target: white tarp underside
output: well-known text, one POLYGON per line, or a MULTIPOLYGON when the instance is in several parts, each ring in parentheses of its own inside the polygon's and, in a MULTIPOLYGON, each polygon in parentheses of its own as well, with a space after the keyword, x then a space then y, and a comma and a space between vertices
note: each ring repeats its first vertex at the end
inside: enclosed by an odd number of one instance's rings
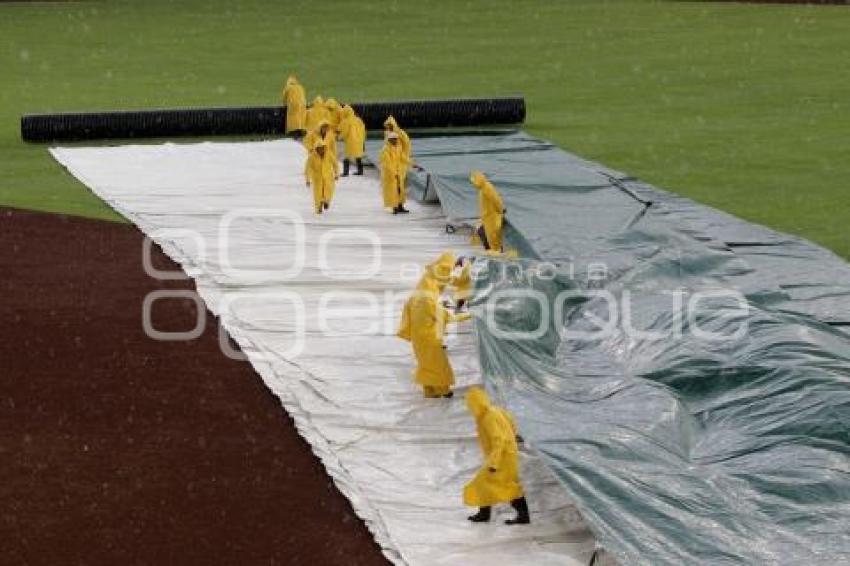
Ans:
POLYGON ((449 247, 459 253, 469 252, 464 236, 447 235, 439 206, 409 204, 413 214, 394 216, 381 211, 379 180, 374 173, 341 179, 331 211, 322 217, 312 214, 312 199, 303 179, 304 150, 299 143, 285 140, 268 142, 177 144, 51 149, 56 159, 107 203, 138 226, 196 281, 198 292, 282 404, 391 561, 401 565, 587 564, 595 545, 593 537, 555 479, 529 448, 523 449, 522 474, 532 512, 532 526, 506 527, 501 521, 510 509, 501 510, 488 525, 473 525, 464 518, 471 510, 463 506, 460 493, 481 462, 472 421, 464 407, 463 390, 481 379, 469 323, 463 323, 449 341, 449 353, 458 378, 458 393, 453 400, 425 400, 412 382, 413 359, 410 345, 394 336, 401 305, 418 277, 417 269, 449 247), (296 354, 299 334, 304 337, 302 351, 296 354), (294 226, 302 218, 303 233, 294 226))

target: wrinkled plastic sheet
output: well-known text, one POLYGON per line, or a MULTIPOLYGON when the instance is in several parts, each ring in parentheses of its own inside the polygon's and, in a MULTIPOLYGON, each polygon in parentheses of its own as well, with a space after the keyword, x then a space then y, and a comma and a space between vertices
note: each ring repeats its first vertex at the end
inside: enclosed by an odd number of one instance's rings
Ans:
POLYGON ((199 294, 281 402, 358 515, 363 518, 388 558, 398 564, 432 565, 549 564, 587 564, 595 546, 594 538, 553 474, 533 450, 523 450, 522 472, 534 522, 530 527, 506 527, 500 523, 508 509, 501 509, 490 525, 471 525, 461 499, 462 487, 481 463, 472 421, 464 408, 463 391, 480 380, 474 337, 467 322, 449 339, 449 352, 460 387, 454 400, 424 400, 410 377, 414 362, 410 346, 394 336, 402 303, 419 277, 416 269, 450 247, 461 253, 468 251, 463 237, 446 235, 440 207, 410 203, 410 216, 392 216, 381 211, 379 184, 374 172, 341 180, 329 215, 312 216, 312 197, 303 180, 304 153, 301 145, 290 141, 252 143, 217 143, 52 149, 55 158, 111 206, 145 232, 195 280, 199 294), (303 269, 288 275, 298 251, 292 215, 303 219, 303 269), (304 337, 302 353, 294 353, 299 329, 304 337), (374 272, 375 243, 376 236, 381 260, 374 272), (324 320, 318 315, 323 300, 326 304, 324 320), (227 237, 221 238, 225 218, 227 237), (370 308, 370 297, 380 308, 370 308))
POLYGON ((539 450, 578 505, 602 545, 624 564, 837 564, 850 562, 850 349, 846 324, 850 319, 850 266, 834 254, 802 239, 748 223, 564 152, 518 131, 498 135, 415 139, 415 157, 431 177, 448 218, 474 218, 477 194, 467 180, 470 169, 483 169, 501 192, 507 209, 506 240, 524 259, 479 261, 473 310, 482 372, 492 394, 513 412, 526 439, 539 450))

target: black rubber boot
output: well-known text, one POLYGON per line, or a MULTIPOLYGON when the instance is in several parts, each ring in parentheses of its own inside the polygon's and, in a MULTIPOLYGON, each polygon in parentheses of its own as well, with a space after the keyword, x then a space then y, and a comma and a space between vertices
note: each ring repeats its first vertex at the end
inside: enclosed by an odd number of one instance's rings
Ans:
POLYGON ((358 157, 357 159, 356 157, 356 163, 357 169, 355 175, 363 175, 363 165, 362 158, 358 157))
POLYGON ((400 212, 399 210, 399 206, 397 206, 392 209, 394 215, 398 214, 400 212))
POLYGON ((528 506, 525 497, 521 497, 511 501, 511 505, 517 512, 517 516, 513 519, 506 520, 505 524, 509 525, 526 524, 530 524, 530 518, 528 506))
POLYGON ((349 175, 350 164, 350 160, 346 158, 346 159, 343 160, 343 171, 342 176, 345 177, 349 175))
POLYGON ((441 397, 448 399, 449 399, 453 398, 454 394, 453 390, 448 392, 441 397))
POLYGON ((478 512, 474 515, 468 517, 468 521, 469 520, 475 523, 484 522, 489 522, 491 515, 491 506, 486 506, 484 507, 480 507, 478 512))
POLYGON ((324 210, 328 210, 329 208, 329 204, 328 202, 324 202, 323 205, 324 210))
POLYGON ((403 204, 400 204, 398 207, 398 212, 401 213, 406 214, 410 212, 408 209, 404 208, 403 204))

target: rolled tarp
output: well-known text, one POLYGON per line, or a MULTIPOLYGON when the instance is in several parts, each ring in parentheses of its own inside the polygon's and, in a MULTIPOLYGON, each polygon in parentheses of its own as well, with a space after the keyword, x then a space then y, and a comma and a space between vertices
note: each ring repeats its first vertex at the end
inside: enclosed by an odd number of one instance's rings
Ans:
MULTIPOLYGON (((139 110, 75 113, 29 114, 21 117, 21 136, 24 141, 33 142, 74 141, 103 139, 191 137, 283 134, 286 107, 232 107, 228 108, 195 108, 139 110)), ((353 107, 369 129, 380 129, 387 116, 392 115, 406 128, 440 128, 516 124, 523 123, 525 116, 525 100, 521 97, 483 98, 353 103, 353 107)))

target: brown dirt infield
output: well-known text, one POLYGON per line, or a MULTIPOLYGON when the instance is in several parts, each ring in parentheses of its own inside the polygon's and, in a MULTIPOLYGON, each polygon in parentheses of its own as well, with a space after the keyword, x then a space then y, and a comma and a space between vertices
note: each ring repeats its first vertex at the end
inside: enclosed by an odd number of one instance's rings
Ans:
MULTIPOLYGON (((247 363, 230 360, 219 351, 215 319, 207 313, 207 331, 192 342, 157 342, 144 335, 141 319, 143 297, 150 291, 163 288, 193 289, 191 282, 160 282, 146 276, 141 265, 142 235, 132 226, 0 208, 0 491, 0 564, 102 564, 387 565, 369 532, 334 486, 278 402, 247 363)), ((159 302, 154 310, 155 327, 161 330, 191 329, 196 319, 192 301, 159 302)), ((162 270, 178 268, 157 251, 154 264, 162 270)))

